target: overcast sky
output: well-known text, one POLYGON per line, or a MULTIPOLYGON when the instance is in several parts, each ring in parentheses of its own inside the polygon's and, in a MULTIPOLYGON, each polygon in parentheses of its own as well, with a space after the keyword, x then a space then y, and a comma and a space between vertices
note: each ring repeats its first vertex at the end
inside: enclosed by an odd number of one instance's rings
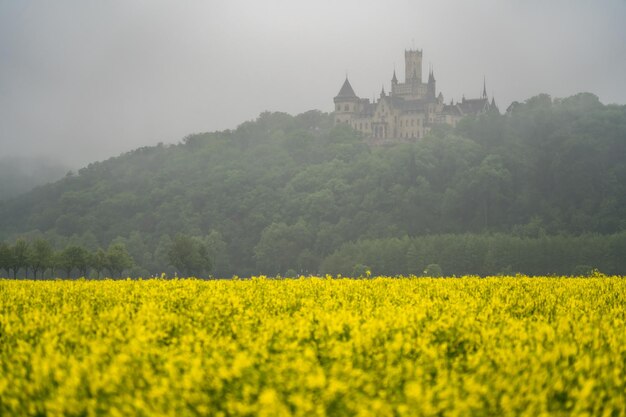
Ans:
POLYGON ((521 101, 542 92, 561 98, 584 90, 597 94, 604 103, 626 103, 626 0, 575 1, 501 0, 416 1, 314 0, 101 1, 91 0, 20 1, 0 0, 0 158, 14 155, 47 156, 77 166, 104 159, 141 146, 179 141, 188 133, 230 129, 266 110, 295 114, 312 109, 332 111, 332 101, 347 74, 357 94, 368 98, 378 94, 383 84, 388 91, 395 64, 399 79, 404 80, 404 49, 414 46, 423 50, 424 74, 432 63, 439 90, 447 101, 479 95, 486 76, 488 94, 494 95, 502 111, 514 100, 521 101))

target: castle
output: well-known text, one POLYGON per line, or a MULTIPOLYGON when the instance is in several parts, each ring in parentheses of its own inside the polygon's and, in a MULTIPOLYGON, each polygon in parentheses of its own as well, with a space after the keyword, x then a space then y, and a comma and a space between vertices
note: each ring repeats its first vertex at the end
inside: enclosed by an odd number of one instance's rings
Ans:
POLYGON ((373 145, 415 140, 424 136, 435 124, 446 124, 454 126, 465 116, 498 111, 494 98, 489 102, 484 82, 482 97, 474 99, 462 98, 461 102, 445 104, 442 93, 436 94, 436 83, 433 70, 429 70, 427 83, 422 82, 422 50, 405 50, 405 83, 398 82, 395 71, 391 80, 391 93, 386 95, 384 86, 377 101, 358 97, 355 93, 347 77, 334 101, 335 105, 334 124, 346 123, 367 137, 373 145))

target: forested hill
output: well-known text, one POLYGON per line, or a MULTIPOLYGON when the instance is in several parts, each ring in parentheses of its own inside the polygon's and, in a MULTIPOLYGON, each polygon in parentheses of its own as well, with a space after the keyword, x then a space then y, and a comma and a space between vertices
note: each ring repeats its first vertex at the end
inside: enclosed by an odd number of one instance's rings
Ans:
MULTIPOLYGON (((236 130, 189 135, 179 145, 146 147, 91 165, 55 183, 41 187, 0 205, 0 240, 45 237, 59 247, 71 243, 94 249, 115 241, 124 242, 144 275, 171 269, 166 254, 172 238, 180 233, 201 238, 210 250, 216 276, 284 273, 288 270, 317 272, 356 241, 397 238, 417 242, 422 235, 503 233, 520 239, 554 235, 617 234, 626 231, 626 106, 601 104, 593 94, 582 94, 554 101, 544 94, 525 101, 507 115, 489 115, 461 122, 455 129, 441 127, 417 143, 371 148, 349 127, 332 128, 331 116, 313 110, 294 117, 281 113, 264 113, 255 121, 242 123, 236 130)), ((410 272, 404 264, 396 272, 410 272)))

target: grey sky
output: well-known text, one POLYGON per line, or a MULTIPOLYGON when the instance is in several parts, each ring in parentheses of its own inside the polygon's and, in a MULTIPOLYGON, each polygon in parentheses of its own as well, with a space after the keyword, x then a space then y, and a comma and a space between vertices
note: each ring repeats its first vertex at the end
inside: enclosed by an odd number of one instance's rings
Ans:
POLYGON ((513 100, 521 101, 542 92, 561 97, 584 91, 596 93, 604 103, 626 103, 626 1, 486 1, 361 1, 235 0, 195 1, 10 1, 0 0, 0 158, 15 155, 45 155, 78 166, 142 146, 165 142, 176 142, 189 133, 232 128, 266 110, 297 113, 312 109, 332 111, 332 98, 338 91, 347 72, 357 94, 368 98, 389 86, 394 66, 403 80, 403 50, 413 45, 423 50, 425 75, 429 64, 434 67, 437 86, 447 100, 479 95, 485 75, 489 94, 494 95, 502 110, 513 100))

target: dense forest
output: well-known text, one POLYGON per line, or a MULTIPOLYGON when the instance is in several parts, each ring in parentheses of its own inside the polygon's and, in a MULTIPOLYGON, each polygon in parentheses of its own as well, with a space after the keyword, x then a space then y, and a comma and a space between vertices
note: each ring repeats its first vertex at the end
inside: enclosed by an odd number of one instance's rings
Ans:
POLYGON ((214 276, 310 273, 357 273, 365 267, 375 274, 420 273, 434 263, 444 274, 549 273, 567 274, 594 267, 608 273, 626 273, 626 163, 626 105, 603 105, 594 94, 582 93, 562 100, 540 95, 511 107, 507 114, 490 114, 462 121, 455 129, 442 125, 418 142, 373 148, 347 126, 333 127, 331 116, 314 110, 293 117, 283 113, 265 113, 233 130, 189 135, 180 144, 145 147, 108 160, 94 163, 57 182, 36 188, 25 195, 0 203, 0 241, 45 239, 58 249, 74 244, 92 251, 115 244, 124 244, 136 264, 128 273, 137 276, 177 272, 167 255, 176 239, 187 235, 206 248, 214 276))

